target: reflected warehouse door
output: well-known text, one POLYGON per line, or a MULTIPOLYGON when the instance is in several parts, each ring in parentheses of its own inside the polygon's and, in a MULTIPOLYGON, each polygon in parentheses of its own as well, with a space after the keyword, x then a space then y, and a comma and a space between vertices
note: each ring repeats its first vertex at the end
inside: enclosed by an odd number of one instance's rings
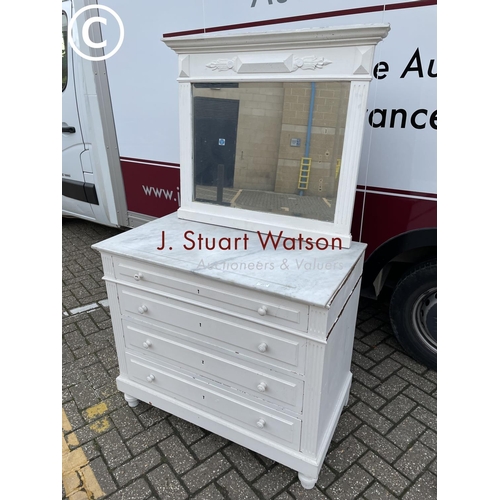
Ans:
POLYGON ((195 186, 232 187, 234 182, 235 159, 239 104, 238 100, 211 98, 207 97, 194 97, 194 136, 195 140, 194 151, 194 164, 195 186))

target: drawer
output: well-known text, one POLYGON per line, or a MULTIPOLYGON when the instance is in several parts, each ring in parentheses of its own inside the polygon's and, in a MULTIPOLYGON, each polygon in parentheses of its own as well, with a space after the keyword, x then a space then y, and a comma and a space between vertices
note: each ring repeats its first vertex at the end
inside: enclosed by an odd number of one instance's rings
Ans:
POLYGON ((243 352, 248 356, 268 362, 280 362, 297 371, 298 367, 303 367, 303 361, 305 354, 305 339, 281 332, 245 321, 230 317, 216 311, 208 310, 159 295, 122 286, 118 286, 120 308, 122 315, 132 317, 147 322, 153 322, 159 326, 169 328, 173 327, 184 330, 184 334, 197 338, 212 339, 219 341, 223 347, 237 353, 243 352))
POLYGON ((238 426, 242 427, 263 438, 281 441, 284 445, 299 450, 301 424, 300 420, 264 407, 254 406, 238 400, 216 391, 213 387, 198 380, 186 378, 183 374, 165 366, 159 365, 134 356, 127 355, 126 359, 129 378, 150 389, 203 409, 207 412, 238 426))
POLYGON ((219 286, 212 280, 199 276, 194 279, 189 275, 147 264, 122 258, 114 257, 114 267, 117 280, 156 291, 176 298, 180 300, 193 301, 205 307, 218 309, 239 316, 244 316, 254 321, 275 326, 282 326, 307 332, 309 307, 305 304, 292 302, 262 293, 225 284, 219 286))
POLYGON ((143 356, 154 357, 160 362, 165 362, 193 372, 224 386, 232 392, 242 391, 254 397, 298 412, 302 411, 303 389, 303 381, 295 378, 278 373, 245 366, 231 359, 227 359, 216 354, 207 352, 192 344, 187 345, 174 338, 170 338, 164 335, 160 331, 123 320, 123 325, 126 347, 138 350, 143 356))

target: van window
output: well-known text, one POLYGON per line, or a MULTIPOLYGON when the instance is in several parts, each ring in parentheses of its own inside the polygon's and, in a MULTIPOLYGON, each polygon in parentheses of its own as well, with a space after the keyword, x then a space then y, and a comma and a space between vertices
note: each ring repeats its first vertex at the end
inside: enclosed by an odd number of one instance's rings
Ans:
POLYGON ((68 73, 67 50, 67 34, 68 26, 67 15, 63 10, 62 15, 62 91, 64 91, 67 85, 68 73))

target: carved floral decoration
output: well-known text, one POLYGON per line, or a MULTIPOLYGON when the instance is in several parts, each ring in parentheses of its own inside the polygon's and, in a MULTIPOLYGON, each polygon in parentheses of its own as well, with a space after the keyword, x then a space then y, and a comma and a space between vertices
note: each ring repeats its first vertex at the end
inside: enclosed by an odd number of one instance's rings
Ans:
POLYGON ((293 63, 292 71, 296 71, 297 69, 310 70, 321 69, 325 66, 333 62, 323 57, 308 56, 306 57, 298 58, 294 58, 293 63))
POLYGON ((232 59, 218 59, 206 65, 207 67, 213 69, 211 70, 226 71, 232 68, 234 71, 234 66, 236 61, 236 57, 232 59))
MULTIPOLYGON (((287 68, 289 72, 294 72, 299 69, 306 70, 312 70, 321 69, 325 66, 333 62, 323 57, 309 56, 305 57, 294 57, 291 67, 287 68)), ((206 66, 214 71, 225 71, 232 70, 238 73, 237 62, 237 58, 230 59, 218 59, 209 63, 206 66)))

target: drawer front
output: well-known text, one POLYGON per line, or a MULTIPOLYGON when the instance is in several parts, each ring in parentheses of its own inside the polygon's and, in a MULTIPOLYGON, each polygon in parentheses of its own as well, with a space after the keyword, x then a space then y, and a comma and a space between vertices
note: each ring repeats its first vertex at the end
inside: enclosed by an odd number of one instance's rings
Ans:
POLYGON ((219 309, 254 320, 276 326, 282 326, 307 332, 309 306, 303 304, 290 302, 283 299, 225 284, 218 287, 216 283, 204 277, 197 277, 195 282, 186 275, 173 271, 168 271, 148 264, 116 257, 114 266, 117 280, 122 281, 170 295, 177 298, 195 302, 206 307, 219 309))
POLYGON ((134 317, 143 321, 157 321, 161 326, 181 328, 193 335, 217 340, 223 343, 224 347, 235 352, 245 351, 246 355, 267 361, 274 360, 284 363, 293 367, 298 367, 301 360, 305 354, 305 338, 289 336, 285 338, 285 334, 275 335, 272 329, 256 326, 242 320, 238 321, 223 314, 187 304, 155 294, 120 286, 118 287, 120 307, 122 315, 134 317))
POLYGON ((232 360, 221 357, 215 354, 206 352, 194 345, 186 345, 175 338, 169 338, 157 330, 125 321, 123 321, 125 340, 127 347, 136 349, 145 356, 155 357, 160 362, 165 361, 172 365, 198 373, 202 376, 215 382, 226 386, 228 390, 237 390, 247 392, 251 396, 300 412, 302 408, 303 390, 303 381, 268 371, 264 371, 244 366, 232 360))
POLYGON ((261 437, 274 440, 278 440, 295 449, 299 449, 301 420, 279 413, 263 407, 259 408, 234 399, 218 392, 212 387, 194 379, 189 379, 182 374, 166 366, 153 363, 127 354, 127 362, 128 374, 131 379, 151 389, 191 404, 236 425, 243 427, 261 437))

